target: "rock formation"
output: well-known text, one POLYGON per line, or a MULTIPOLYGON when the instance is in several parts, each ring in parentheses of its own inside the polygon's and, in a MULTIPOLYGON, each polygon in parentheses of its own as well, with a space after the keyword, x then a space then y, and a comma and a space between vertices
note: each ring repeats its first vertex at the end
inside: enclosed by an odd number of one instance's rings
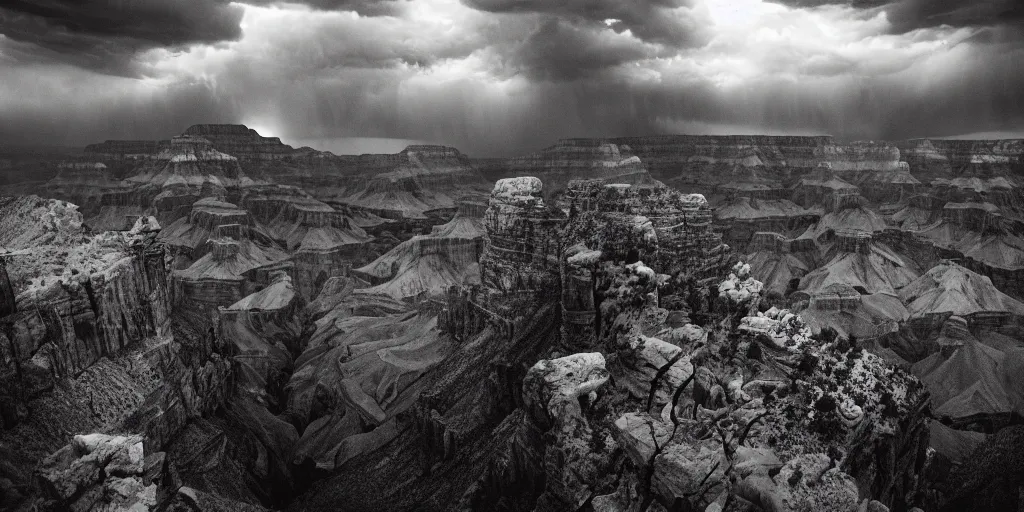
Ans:
POLYGON ((312 190, 317 198, 329 203, 338 203, 361 209, 386 218, 397 219, 409 218, 413 219, 424 218, 427 214, 436 210, 456 208, 456 200, 464 196, 483 196, 487 184, 472 166, 470 159, 454 148, 443 146, 416 146, 408 147, 398 154, 384 155, 365 155, 360 158, 357 170, 341 183, 340 187, 332 183, 312 190))
POLYGON ((991 140, 912 139, 898 142, 902 160, 908 163, 912 172, 917 176, 929 178, 967 176, 989 176, 1002 173, 1013 173, 1024 165, 1024 141, 1019 139, 991 140))
POLYGON ((266 228, 277 243, 291 254, 297 288, 302 297, 312 299, 329 277, 346 275, 353 266, 367 260, 372 255, 368 243, 373 240, 352 216, 314 199, 301 190, 287 187, 274 186, 254 188, 247 193, 242 202, 266 228))
POLYGON ((430 234, 416 236, 402 243, 364 267, 352 270, 354 275, 376 285, 359 291, 363 293, 382 293, 398 299, 419 298, 432 295, 436 296, 446 293, 449 287, 480 282, 478 261, 482 255, 484 234, 483 219, 484 207, 480 203, 464 201, 460 203, 455 217, 446 224, 435 226, 430 234))
POLYGON ((973 456, 991 459, 1013 440, 1012 425, 1024 411, 1024 389, 1014 380, 1022 366, 1024 202, 1018 191, 1019 143, 925 141, 838 144, 829 137, 652 137, 564 140, 534 155, 475 164, 452 147, 413 145, 394 155, 340 156, 289 146, 239 125, 195 125, 170 141, 153 144, 109 141, 65 162, 48 185, 56 199, 0 199, 0 508, 72 509, 104 506, 156 510, 867 510, 956 510, 984 491, 989 505, 1009 503, 1020 483, 1012 477, 970 478, 973 456), (488 198, 478 167, 498 179, 488 198), (701 192, 684 195, 658 181, 701 192))
POLYGON ((441 325, 462 347, 426 374, 430 385, 417 402, 410 427, 401 416, 391 444, 346 459, 342 468, 298 499, 295 509, 322 510, 335 506, 367 511, 388 503, 392 507, 479 510, 511 509, 566 510, 588 503, 609 509, 722 505, 727 501, 767 504, 775 510, 858 508, 866 495, 880 501, 872 506, 904 508, 922 466, 927 432, 920 410, 926 396, 916 379, 867 352, 793 331, 799 319, 786 311, 765 318, 781 327, 756 332, 732 331, 727 321, 713 337, 685 320, 689 315, 725 315, 737 321, 759 302, 758 286, 735 306, 719 305, 703 285, 721 268, 714 244, 691 242, 708 264, 676 265, 681 242, 701 239, 700 223, 681 222, 708 207, 701 197, 579 181, 565 195, 568 212, 548 208, 538 179, 516 178, 497 182, 484 221, 488 236, 481 263, 483 284, 450 291, 441 325), (506 362, 487 369, 476 364, 484 350, 506 362), (368 484, 385 478, 396 486, 376 493, 368 484), (761 341, 761 332, 773 332, 781 341, 761 341), (849 372, 854 378, 835 380, 834 372, 849 372), (466 388, 483 377, 488 385, 466 388), (564 348, 581 353, 557 355, 564 348), (466 480, 466 470, 480 478, 466 480), (562 313, 551 318, 552 306, 562 313))
POLYGON ((493 179, 509 177, 530 176, 538 176, 545 184, 545 195, 549 196, 566 188, 569 182, 575 179, 595 179, 610 183, 616 183, 651 186, 656 183, 648 172, 644 162, 630 151, 628 146, 595 139, 565 139, 552 146, 530 155, 510 159, 488 169, 488 176, 493 179))

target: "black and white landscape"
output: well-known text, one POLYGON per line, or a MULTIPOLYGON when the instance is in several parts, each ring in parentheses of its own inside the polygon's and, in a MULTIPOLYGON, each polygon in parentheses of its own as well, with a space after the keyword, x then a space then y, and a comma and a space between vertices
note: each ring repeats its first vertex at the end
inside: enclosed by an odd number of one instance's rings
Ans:
POLYGON ((269 511, 893 512, 1024 511, 1024 11, 1018 1, 670 0, 300 0, 296 1, 16 0, 0 8, 0 511, 264 512, 269 511))

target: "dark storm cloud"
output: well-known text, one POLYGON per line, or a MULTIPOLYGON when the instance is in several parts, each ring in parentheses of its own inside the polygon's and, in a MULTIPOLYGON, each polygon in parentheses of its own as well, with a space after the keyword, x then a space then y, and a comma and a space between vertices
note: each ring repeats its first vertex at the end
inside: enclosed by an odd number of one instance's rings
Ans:
POLYGON ((1008 24, 1021 24, 1024 20, 1024 3, 1019 0, 974 0, 970 1, 954 0, 905 0, 890 5, 886 8, 890 20, 893 24, 896 31, 904 32, 916 29, 946 25, 957 27, 972 26, 990 26, 1008 24))
POLYGON ((403 7, 407 4, 407 0, 248 0, 244 2, 253 5, 268 5, 292 3, 305 5, 319 10, 334 11, 352 11, 364 16, 384 16, 400 14, 403 7))
POLYGON ((288 141, 350 137, 420 140, 453 145, 474 156, 513 155, 535 151, 562 137, 594 137, 667 133, 830 133, 842 139, 899 138, 1017 130, 1024 125, 1024 49, 1013 29, 1003 22, 961 29, 939 26, 898 34, 880 12, 893 6, 794 8, 752 1, 694 0, 692 7, 670 2, 448 0, 361 2, 309 0, 302 6, 258 0, 260 6, 244 5, 243 33, 174 29, 175 37, 158 35, 134 26, 112 34, 80 25, 72 31, 65 18, 20 12, 46 27, 64 27, 54 36, 25 23, 15 27, 33 37, 0 37, 0 140, 11 143, 85 144, 109 138, 166 138, 198 122, 243 122, 288 141), (204 33, 212 40, 239 39, 231 44, 195 45, 181 51, 144 53, 130 71, 144 80, 111 76, 97 64, 147 48, 187 45, 204 33), (33 42, 48 37, 47 50, 33 42))
MULTIPOLYGON (((163 0, 99 0, 77 1, 39 0, 9 0, 0 7, 0 33, 14 41, 36 45, 40 58, 62 60, 82 67, 118 74, 131 74, 128 62, 137 52, 158 47, 177 47, 194 43, 212 43, 240 38, 241 32, 239 25, 243 12, 242 7, 218 0, 184 0, 171 2, 163 0)), ((23 46, 22 52, 27 53, 32 49, 23 46)))
POLYGON ((0 98, 14 101, 3 106, 0 118, 0 142, 26 145, 79 146, 108 139, 166 139, 193 124, 204 122, 238 122, 245 108, 242 104, 210 83, 196 82, 176 84, 153 92, 140 92, 123 86, 127 79, 65 67, 14 68, 5 73, 0 98), (17 90, 24 101, 7 94, 17 90))
MULTIPOLYGON (((238 40, 242 34, 240 23, 245 9, 242 5, 225 0, 9 0, 0 6, 0 33, 13 41, 5 52, 24 62, 42 61, 61 62, 109 74, 124 76, 138 76, 141 72, 134 59, 140 52, 155 48, 182 48, 194 44, 207 44, 238 40)), ((246 2, 253 5, 303 4, 315 9, 337 11, 353 11, 365 16, 393 15, 400 12, 406 0, 293 0, 286 2, 274 0, 255 0, 246 2)))
POLYGON ((650 56, 651 50, 635 39, 598 28, 575 26, 557 18, 548 18, 516 51, 515 64, 521 67, 527 76, 535 80, 572 80, 594 75, 604 69, 650 56))
POLYGON ((880 8, 885 11, 895 33, 905 33, 913 30, 947 25, 955 27, 980 27, 1006 25, 1024 25, 1024 3, 1020 0, 772 0, 773 2, 796 7, 815 7, 825 5, 849 5, 856 8, 865 9, 880 8))
POLYGON ((495 13, 541 13, 555 15, 574 22, 586 22, 602 24, 607 20, 617 20, 609 26, 619 32, 627 30, 643 41, 681 47, 702 45, 705 40, 699 21, 692 17, 687 9, 677 9, 688 7, 692 2, 688 0, 472 0, 463 0, 464 4, 479 10, 495 13))

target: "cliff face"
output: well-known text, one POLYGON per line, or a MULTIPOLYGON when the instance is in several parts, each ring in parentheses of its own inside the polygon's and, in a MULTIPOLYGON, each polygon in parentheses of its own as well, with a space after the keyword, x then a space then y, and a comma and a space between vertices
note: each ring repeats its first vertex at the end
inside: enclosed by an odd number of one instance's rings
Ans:
POLYGON ((530 369, 523 382, 521 409, 515 429, 478 482, 467 490, 460 505, 466 510, 507 509, 566 510, 589 501, 598 509, 628 510, 657 503, 666 508, 699 509, 729 501, 756 505, 769 510, 854 509, 867 497, 880 501, 869 506, 906 508, 906 496, 913 493, 924 462, 924 420, 921 409, 927 397, 918 381, 904 371, 891 369, 876 356, 813 340, 797 315, 775 310, 741 320, 738 334, 721 331, 701 335, 701 328, 685 324, 686 314, 742 315, 755 309, 761 284, 749 278, 732 278, 721 285, 720 305, 699 297, 702 287, 687 289, 681 270, 656 259, 659 240, 648 218, 639 219, 625 204, 658 206, 657 196, 621 195, 625 189, 597 185, 595 197, 574 190, 579 211, 568 218, 565 244, 583 240, 582 246, 562 253, 561 287, 563 334, 558 347, 594 351, 539 362, 530 369), (805 373, 790 387, 787 372, 770 370, 774 363, 805 373), (833 380, 836 371, 857 373, 851 382, 833 380), (566 329, 589 317, 590 330, 566 329), (762 325, 759 331, 745 331, 743 325, 762 325))
POLYGON ((405 148, 401 153, 380 155, 362 155, 355 162, 356 170, 340 182, 341 186, 336 183, 325 183, 325 187, 312 188, 314 195, 325 202, 337 203, 359 208, 387 218, 399 219, 408 218, 424 218, 427 213, 434 210, 455 208, 457 200, 464 196, 482 196, 486 189, 486 183, 465 155, 452 147, 415 145, 405 148))
POLYGON ((283 144, 278 137, 264 137, 254 130, 243 125, 217 124, 200 124, 191 126, 184 131, 182 135, 187 135, 205 138, 210 141, 213 147, 219 151, 236 157, 245 162, 261 160, 272 160, 284 157, 296 151, 290 146, 283 144))
MULTIPOLYGON (((839 145, 829 136, 802 137, 792 136, 701 136, 667 135, 666 136, 617 138, 610 141, 626 146, 646 164, 654 177, 664 182, 690 188, 707 184, 749 179, 753 168, 767 170, 781 178, 787 178, 794 172, 813 169, 823 162, 829 162, 835 170, 846 172, 873 171, 895 171, 899 169, 899 150, 890 143, 867 142, 839 145)), ((704 193, 705 188, 696 188, 704 193)))
MULTIPOLYGON (((43 253, 62 259, 63 275, 37 278, 20 286, 15 311, 0 319, 0 375, 4 385, 0 400, 0 448, 8 464, 0 471, 19 500, 28 496, 31 468, 45 456, 72 440, 74 433, 116 430, 146 435, 146 450, 158 448, 169 441, 191 419, 211 412, 224 403, 230 378, 230 364, 212 351, 211 341, 200 337, 186 341, 173 338, 168 286, 170 261, 162 245, 155 242, 157 225, 152 218, 139 222, 128 232, 99 234, 72 245, 37 247, 43 253)), ((50 474, 54 486, 39 507, 60 510, 85 497, 79 492, 96 482, 77 482, 66 473, 50 474)), ((48 268, 49 260, 22 257, 14 253, 6 264, 21 274, 34 275, 32 268, 48 268)))
POLYGON ((960 176, 976 176, 983 177, 1019 174, 1024 165, 1024 139, 989 140, 913 139, 898 142, 902 160, 908 163, 912 172, 916 175, 928 178, 946 178, 960 176))
POLYGON ((398 299, 418 298, 443 295, 450 286, 479 283, 479 261, 484 247, 483 209, 481 203, 461 202, 455 217, 446 224, 435 226, 430 234, 416 236, 402 243, 367 265, 352 271, 353 275, 377 285, 366 289, 364 293, 383 293, 398 299))
POLYGON ((561 249, 561 241, 558 236, 558 230, 564 218, 564 213, 547 207, 542 196, 543 184, 538 178, 532 177, 501 179, 495 185, 484 219, 484 226, 487 232, 484 251, 480 261, 483 284, 488 289, 505 292, 534 291, 550 286, 554 274, 557 270, 556 258, 561 249))
MULTIPOLYGON (((147 241, 124 235, 106 236, 100 235, 70 254, 71 260, 61 278, 41 279, 13 290, 18 293, 13 310, 0 321, 0 343, 3 347, 5 403, 9 409, 5 422, 10 428, 23 416, 25 404, 62 379, 76 376, 103 357, 114 355, 145 338, 163 334, 168 329, 167 270, 162 247, 147 245, 147 241)), ((14 255, 6 265, 19 275, 32 275, 35 271, 25 267, 39 268, 39 261, 14 255)))
POLYGON ((631 152, 628 146, 592 139, 565 139, 535 154, 510 159, 502 163, 498 169, 489 169, 489 175, 492 179, 522 176, 537 176, 545 182, 545 195, 549 197, 554 193, 564 190, 571 180, 580 178, 601 180, 608 183, 621 183, 642 186, 652 186, 656 183, 649 173, 643 161, 631 152))
POLYGON ((311 300, 330 276, 347 276, 351 267, 366 262, 372 255, 370 243, 375 238, 367 233, 353 217, 313 198, 300 189, 289 187, 257 187, 247 192, 241 201, 267 228, 279 245, 292 254, 291 260, 294 265, 295 284, 301 296, 311 300))

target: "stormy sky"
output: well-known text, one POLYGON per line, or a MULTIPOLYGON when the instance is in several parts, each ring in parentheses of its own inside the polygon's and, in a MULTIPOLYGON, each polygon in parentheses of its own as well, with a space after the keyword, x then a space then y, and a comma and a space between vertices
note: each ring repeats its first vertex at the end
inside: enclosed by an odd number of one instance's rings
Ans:
POLYGON ((240 122, 293 144, 345 152, 393 150, 410 141, 445 142, 476 156, 501 156, 534 151, 562 137, 690 133, 832 134, 844 140, 936 136, 1008 136, 1024 134, 1024 1, 1010 0, 558 0, 307 0, 303 2, 190 0, 8 0, 0 4, 0 144, 80 145, 109 138, 163 139, 199 122, 240 122))

